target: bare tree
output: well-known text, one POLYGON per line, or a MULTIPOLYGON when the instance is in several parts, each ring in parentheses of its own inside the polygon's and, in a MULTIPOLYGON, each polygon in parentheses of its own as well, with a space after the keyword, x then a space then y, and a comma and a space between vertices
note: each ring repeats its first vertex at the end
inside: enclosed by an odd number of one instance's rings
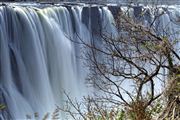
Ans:
MULTIPOLYGON (((87 60, 87 64, 86 64, 90 71, 87 78, 88 83, 94 87, 95 91, 99 91, 94 94, 94 97, 88 97, 84 100, 88 103, 85 104, 86 112, 78 111, 81 109, 79 104, 74 104, 68 96, 71 105, 74 107, 83 119, 91 119, 93 120, 99 116, 105 120, 109 115, 108 119, 112 118, 117 115, 120 108, 125 112, 127 119, 140 120, 151 120, 153 116, 153 112, 161 112, 156 110, 157 105, 156 102, 166 91, 167 105, 173 104, 175 106, 173 108, 165 109, 163 114, 161 118, 165 117, 167 118, 173 115, 176 119, 180 117, 179 112, 179 92, 180 94, 179 87, 179 73, 180 69, 179 65, 180 57, 178 52, 174 47, 179 41, 175 42, 170 40, 170 36, 158 34, 156 29, 154 25, 157 19, 165 13, 165 11, 155 16, 151 23, 145 26, 142 21, 138 19, 132 18, 132 16, 128 16, 128 12, 120 11, 118 16, 116 20, 116 25, 117 31, 116 35, 107 32, 102 30, 99 35, 101 39, 101 45, 96 45, 94 42, 88 43, 82 40, 80 44, 83 44, 86 49, 88 49, 84 56, 84 59, 87 60), (162 86, 156 84, 167 83, 167 80, 171 87, 166 87, 160 91, 156 90, 162 86), (86 116, 90 114, 91 118, 86 116), (168 115, 164 116, 165 112, 168 115), (78 106, 76 109, 76 105, 78 106)), ((163 105, 160 107, 164 107, 163 105)))

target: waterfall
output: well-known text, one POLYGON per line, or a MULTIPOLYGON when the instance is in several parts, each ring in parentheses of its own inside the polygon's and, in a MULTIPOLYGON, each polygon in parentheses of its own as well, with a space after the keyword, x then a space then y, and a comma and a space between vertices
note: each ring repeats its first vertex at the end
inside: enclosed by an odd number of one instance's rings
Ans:
POLYGON ((26 119, 26 115, 32 115, 37 112, 41 117, 47 113, 52 113, 55 109, 56 105, 62 105, 65 98, 63 91, 65 91, 73 97, 80 97, 81 95, 86 93, 85 81, 86 71, 83 65, 83 60, 79 60, 77 56, 81 56, 81 46, 74 43, 83 40, 91 42, 91 29, 90 16, 83 16, 88 18, 88 25, 83 22, 82 14, 83 6, 72 6, 69 10, 67 7, 59 6, 41 8, 32 6, 27 7, 15 5, 13 6, 1 6, 0 9, 0 76, 0 88, 2 96, 4 97, 2 102, 7 105, 8 115, 1 113, 1 119, 26 119))
POLYGON ((63 96, 63 91, 71 92, 72 95, 77 96, 78 91, 77 90, 78 83, 76 73, 75 67, 76 63, 75 59, 74 46, 68 38, 73 36, 72 27, 70 16, 68 10, 64 7, 57 7, 44 9, 40 10, 36 10, 32 8, 27 8, 18 6, 13 8, 11 7, 1 7, 1 16, 0 20, 1 28, 1 34, 0 38, 1 46, 1 57, 0 61, 1 71, 1 89, 5 97, 8 109, 12 118, 18 118, 25 119, 27 114, 32 114, 36 112, 40 114, 40 116, 48 112, 52 112, 56 104, 58 105, 62 104, 63 96))
MULTIPOLYGON (((16 4, 11 4, 13 5, 0 6, 0 94, 1 96, 0 101, 6 105, 7 113, 1 112, 0 115, 0 119, 26 119, 26 115, 32 115, 37 112, 42 118, 47 112, 52 113, 55 109, 57 105, 62 106, 64 100, 66 100, 63 92, 66 91, 73 98, 79 98, 87 94, 89 90, 86 87, 85 80, 88 70, 84 66, 84 60, 80 59, 82 55, 81 51, 85 51, 81 45, 75 44, 82 40, 88 43, 94 42, 98 45, 101 45, 100 36, 92 32, 96 30, 101 29, 110 34, 113 33, 113 37, 117 36, 117 32, 113 15, 107 6, 101 6, 91 7, 84 5, 60 6, 61 5, 43 7, 34 5, 23 6, 16 4)), ((179 14, 175 14, 171 10, 165 15, 160 18, 164 25, 169 22, 177 29, 179 30, 179 18, 179 14), (170 20, 176 18, 172 23, 170 20)), ((170 27, 172 32, 174 28, 170 27)))

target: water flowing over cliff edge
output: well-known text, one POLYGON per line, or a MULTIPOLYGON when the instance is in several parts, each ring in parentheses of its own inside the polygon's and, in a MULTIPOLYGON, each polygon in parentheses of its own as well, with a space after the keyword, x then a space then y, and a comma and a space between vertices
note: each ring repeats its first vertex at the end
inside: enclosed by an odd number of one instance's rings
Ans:
MULTIPOLYGON (((87 42, 95 42, 96 44, 100 44, 100 37, 96 34, 102 27, 106 31, 116 34, 116 29, 114 26, 114 17, 117 13, 118 7, 116 6, 88 5, 84 4, 78 5, 43 5, 29 4, 21 5, 14 3, 14 4, 5 5, 0 6, 0 92, 1 96, 0 101, 6 105, 7 105, 6 111, 1 111, 0 116, 1 119, 26 119, 26 114, 32 114, 36 112, 43 116, 45 113, 54 111, 56 105, 62 106, 65 97, 62 92, 64 91, 68 92, 73 97, 79 98, 88 93, 85 83, 86 70, 83 65, 83 60, 79 59, 81 55, 81 46, 77 45, 74 41, 78 42, 80 38, 87 42)), ((160 23, 158 27, 159 28, 166 26, 171 33, 178 31, 180 22, 180 15, 178 6, 171 6, 168 9, 166 14, 159 19, 160 23)), ((145 24, 152 20, 154 16, 151 15, 149 10, 147 8, 147 13, 143 20, 145 24)), ((132 7, 132 14, 137 17, 139 9, 141 11, 143 7, 132 7)))

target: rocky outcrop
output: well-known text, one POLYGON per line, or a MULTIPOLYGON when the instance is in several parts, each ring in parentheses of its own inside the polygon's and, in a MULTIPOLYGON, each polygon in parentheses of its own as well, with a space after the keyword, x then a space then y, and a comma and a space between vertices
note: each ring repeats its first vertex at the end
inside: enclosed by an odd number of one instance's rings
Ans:
POLYGON ((3 120, 8 120, 12 119, 7 106, 5 105, 7 105, 6 102, 4 94, 1 88, 0 89, 0 102, 1 106, 5 106, 1 108, 0 109, 0 119, 2 120, 5 119, 3 120))

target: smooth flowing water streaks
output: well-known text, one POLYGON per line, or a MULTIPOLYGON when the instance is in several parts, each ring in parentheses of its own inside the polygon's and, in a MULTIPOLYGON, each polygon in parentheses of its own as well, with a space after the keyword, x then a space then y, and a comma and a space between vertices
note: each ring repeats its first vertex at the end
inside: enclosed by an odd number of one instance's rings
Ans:
MULTIPOLYGON (((71 42, 66 36, 59 26, 55 20, 50 17, 50 18, 43 14, 43 17, 41 18, 44 29, 45 35, 47 37, 45 37, 47 52, 47 58, 49 69, 49 73, 51 81, 52 87, 54 90, 55 96, 62 98, 62 94, 63 90, 74 92, 72 95, 75 95, 76 89, 78 83, 74 81, 76 81, 76 76, 74 67, 73 63, 76 62, 72 60, 74 60, 74 50, 71 42), (58 89, 61 89, 61 93, 60 93, 58 89)), ((59 101, 63 101, 58 99, 57 99, 59 101)))
MULTIPOLYGON (((8 105, 8 109, 10 109, 10 113, 12 117, 17 118, 19 117, 24 118, 24 117, 20 115, 25 115, 25 113, 32 112, 32 110, 25 98, 21 95, 20 94, 16 87, 14 83, 14 79, 12 75, 11 66, 11 62, 10 57, 9 48, 8 44, 9 38, 7 31, 7 26, 6 26, 8 21, 5 20, 8 19, 5 13, 4 14, 5 10, 3 11, 1 11, 0 24, 1 24, 0 31, 1 31, 0 34, 0 53, 1 57, 0 62, 1 70, 0 74, 1 82, 1 90, 3 90, 3 93, 6 99, 7 105, 8 105), (19 107, 18 109, 18 105, 21 105, 20 109, 19 107)), ((2 9, 4 9, 3 7, 2 9)))
POLYGON ((118 33, 117 32, 115 21, 115 20, 111 12, 108 8, 109 7, 102 7, 102 13, 101 11, 102 15, 100 16, 102 16, 101 20, 102 18, 102 29, 101 27, 102 31, 103 32, 109 36, 113 36, 111 37, 116 38, 118 33))
POLYGON ((1 18, 1 53, 1 74, 2 90, 6 90, 3 92, 7 102, 8 108, 12 117, 18 119, 18 118, 25 119, 26 115, 30 114, 31 115, 36 112, 41 116, 48 112, 52 112, 55 108, 55 104, 61 105, 63 100, 63 91, 70 92, 74 96, 78 96, 77 88, 78 84, 75 70, 74 66, 75 62, 75 58, 73 45, 67 37, 71 37, 73 36, 70 17, 66 8, 62 7, 58 8, 50 8, 42 10, 35 11, 34 9, 21 7, 10 8, 6 7, 1 13, 2 17, 1 18), (62 19, 58 18, 58 14, 62 14, 65 16, 60 15, 62 19), (8 15, 7 16, 2 13, 7 11, 8 15))
MULTIPOLYGON (((85 65, 87 61, 84 60, 84 54, 86 50, 83 44, 78 44, 83 42, 87 44, 90 44, 91 39, 92 39, 89 27, 84 24, 82 20, 82 16, 83 6, 73 6, 72 8, 71 6, 72 14, 74 19, 74 23, 75 29, 73 42, 76 44, 74 44, 75 48, 75 54, 77 58, 76 62, 78 79, 78 84, 83 87, 79 88, 79 90, 84 91, 80 93, 82 94, 80 95, 87 95, 87 94, 89 90, 90 89, 86 88, 86 85, 82 85, 86 83, 85 79, 87 75, 88 71, 88 70, 85 66, 85 65)), ((88 20, 88 21, 89 22, 91 20, 88 20)), ((92 18, 88 18, 90 19, 92 18)))

